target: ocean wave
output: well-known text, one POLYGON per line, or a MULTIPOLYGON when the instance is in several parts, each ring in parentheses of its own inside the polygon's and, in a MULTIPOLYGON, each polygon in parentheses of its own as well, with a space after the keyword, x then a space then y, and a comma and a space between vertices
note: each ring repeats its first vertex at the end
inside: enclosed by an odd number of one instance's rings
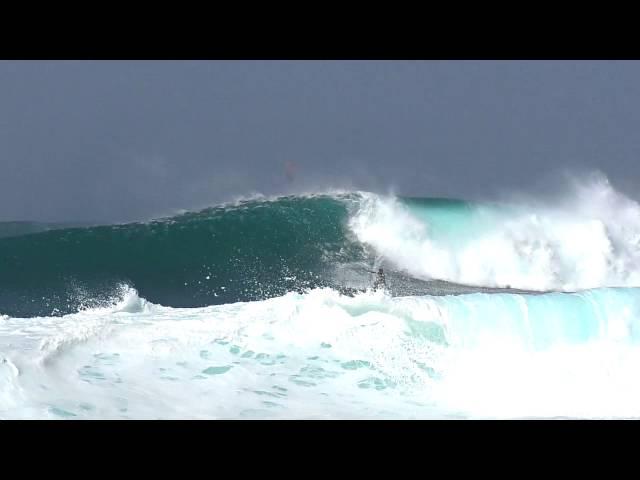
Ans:
POLYGON ((510 204, 476 203, 454 200, 406 199, 366 195, 359 211, 350 218, 350 227, 362 243, 372 246, 376 252, 390 263, 421 279, 438 279, 468 285, 492 287, 511 287, 541 291, 552 290, 568 291, 609 286, 640 286, 640 205, 616 191, 604 178, 597 177, 587 183, 575 184, 564 197, 549 205, 542 201, 510 204))
POLYGON ((599 287, 640 285, 640 205, 613 189, 605 179, 597 179, 568 188, 565 196, 552 203, 519 201, 507 204, 426 198, 407 198, 360 192, 309 195, 245 200, 143 223, 60 229, 0 239, 0 312, 14 316, 62 315, 103 305, 119 294, 121 285, 131 286, 151 302, 177 307, 200 307, 244 301, 254 301, 324 287, 355 293, 372 286, 371 270, 380 266, 386 268, 389 291, 397 296, 483 291, 489 289, 517 289, 533 291, 573 291, 599 287))
POLYGON ((606 288, 570 294, 554 293, 539 295, 501 294, 474 294, 454 296, 391 297, 382 291, 369 291, 350 297, 326 288, 263 300, 197 308, 173 308, 149 303, 131 289, 118 304, 59 317, 11 318, 0 324, 0 343, 5 361, 0 367, 0 418, 497 418, 552 416, 600 418, 640 417, 640 385, 634 371, 639 355, 640 290, 633 288, 606 288))

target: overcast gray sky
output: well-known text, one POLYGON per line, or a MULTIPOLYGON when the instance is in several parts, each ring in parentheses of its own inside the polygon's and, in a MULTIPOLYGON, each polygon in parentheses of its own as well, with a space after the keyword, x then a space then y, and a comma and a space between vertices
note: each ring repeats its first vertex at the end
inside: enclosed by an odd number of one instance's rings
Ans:
POLYGON ((267 194, 320 190, 330 187, 394 191, 410 195, 485 198, 504 191, 525 189, 559 169, 600 170, 615 184, 632 193, 640 178, 640 62, 480 61, 365 62, 361 61, 209 61, 205 62, 93 61, 4 61, 0 63, 0 220, 84 220, 117 221, 144 219, 179 209, 198 208, 254 192, 267 194), (291 182, 285 175, 285 162, 294 162, 298 167, 291 182))

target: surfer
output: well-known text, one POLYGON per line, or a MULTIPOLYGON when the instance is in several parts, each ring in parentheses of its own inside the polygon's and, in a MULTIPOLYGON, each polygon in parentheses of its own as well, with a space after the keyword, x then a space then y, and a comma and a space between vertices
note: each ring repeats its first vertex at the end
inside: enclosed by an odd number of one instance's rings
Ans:
POLYGON ((386 284, 385 277, 383 270, 383 268, 379 268, 378 272, 377 272, 373 287, 375 291, 381 288, 386 288, 386 284))

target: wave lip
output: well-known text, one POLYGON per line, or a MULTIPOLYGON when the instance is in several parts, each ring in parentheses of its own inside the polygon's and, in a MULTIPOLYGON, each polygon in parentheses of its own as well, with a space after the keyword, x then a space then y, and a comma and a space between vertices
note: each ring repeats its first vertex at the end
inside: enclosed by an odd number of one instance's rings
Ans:
POLYGON ((367 195, 357 213, 349 219, 349 225, 359 241, 370 246, 388 262, 418 278, 444 280, 460 284, 503 288, 508 287, 541 291, 570 291, 611 286, 640 286, 640 205, 614 190, 606 181, 600 180, 575 188, 571 195, 552 206, 539 203, 507 205, 436 199, 412 199, 367 195))

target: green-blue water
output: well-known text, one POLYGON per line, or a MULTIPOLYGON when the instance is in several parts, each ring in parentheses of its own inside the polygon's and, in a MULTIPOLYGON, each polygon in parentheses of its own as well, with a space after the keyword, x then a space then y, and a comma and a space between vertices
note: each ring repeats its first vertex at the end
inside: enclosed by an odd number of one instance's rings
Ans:
POLYGON ((635 286, 638 261, 636 224, 628 214, 622 224, 613 210, 584 217, 567 211, 558 216, 526 209, 453 200, 385 197, 364 193, 244 201, 144 223, 75 227, 21 223, 0 225, 0 418, 372 418, 639 417, 640 392, 636 367, 640 354, 640 290, 635 286), (548 285, 550 291, 502 288, 500 282, 548 285), (371 291, 377 266, 385 267, 387 289, 371 291), (582 282, 598 287, 570 292, 563 286, 582 282))

